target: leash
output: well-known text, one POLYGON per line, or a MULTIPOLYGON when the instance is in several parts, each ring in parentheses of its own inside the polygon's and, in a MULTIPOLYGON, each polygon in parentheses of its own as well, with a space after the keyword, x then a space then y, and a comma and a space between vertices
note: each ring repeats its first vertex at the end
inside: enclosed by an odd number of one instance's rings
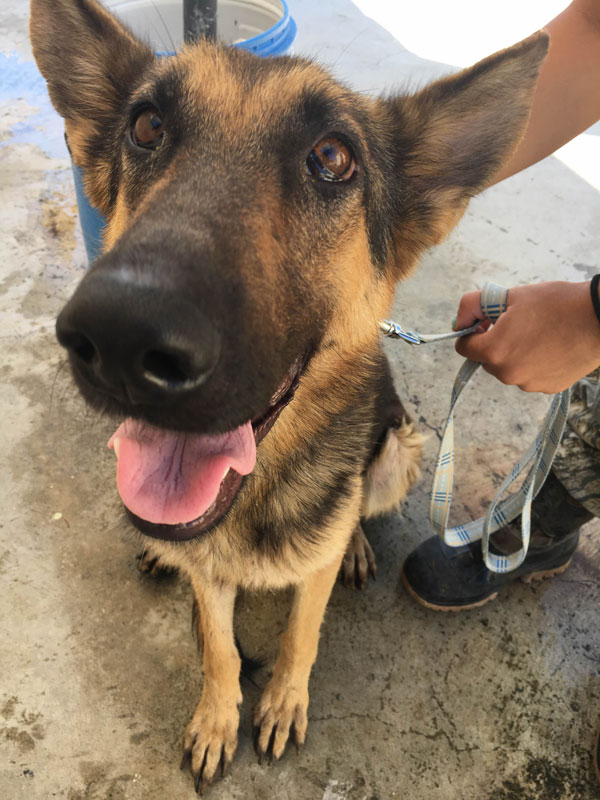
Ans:
POLYGON ((385 336, 396 339, 400 339, 411 345, 418 345, 445 340, 459 338, 469 334, 475 332, 481 321, 477 322, 471 327, 454 332, 439 334, 423 334, 405 329, 398 323, 388 320, 383 320, 378 323, 380 329, 385 336))
MULTIPOLYGON (((467 359, 459 370, 453 385, 449 412, 444 429, 436 462, 430 502, 429 517, 434 530, 449 547, 459 547, 480 540, 485 564, 491 572, 506 573, 515 569, 526 559, 530 538, 532 502, 545 481, 559 445, 566 423, 570 400, 570 388, 554 395, 550 407, 534 441, 521 460, 516 463, 499 488, 485 516, 465 524, 452 527, 447 526, 452 501, 455 457, 454 446, 454 409, 462 392, 481 364, 467 359), (489 541, 491 535, 521 514, 521 549, 509 555, 500 555, 490 552, 489 541), (524 475, 521 486, 502 500, 511 486, 524 475)), ((457 332, 425 335, 405 329, 397 323, 385 320, 378 324, 384 335, 415 345, 456 338, 473 333, 481 322, 457 332)), ((486 283, 481 292, 482 316, 495 323, 507 307, 508 290, 493 283, 486 283)))

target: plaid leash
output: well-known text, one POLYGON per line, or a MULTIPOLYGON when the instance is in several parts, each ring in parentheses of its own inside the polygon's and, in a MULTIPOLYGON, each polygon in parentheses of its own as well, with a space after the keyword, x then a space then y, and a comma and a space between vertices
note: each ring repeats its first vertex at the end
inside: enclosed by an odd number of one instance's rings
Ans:
MULTIPOLYGON (((458 547, 481 539, 483 556, 487 568, 494 572, 505 573, 516 569, 525 559, 529 545, 532 502, 545 481, 560 442, 565 425, 570 401, 570 388, 554 396, 549 409, 534 442, 502 483, 485 516, 463 525, 447 527, 452 500, 455 455, 454 448, 454 409, 462 392, 481 365, 467 359, 457 374, 452 391, 450 407, 437 458, 430 501, 430 521, 435 532, 451 547, 458 547), (489 539, 492 534, 516 518, 520 513, 522 549, 509 555, 500 555, 490 552, 489 539), (502 500, 510 488, 522 476, 521 486, 502 500)), ((495 284, 485 283, 481 293, 482 314, 494 323, 506 309, 508 290, 495 284)), ((402 339, 412 344, 421 344, 468 334, 476 329, 478 324, 457 333, 428 336, 405 330, 395 323, 385 322, 379 325, 386 335, 402 339), (384 330, 384 325, 388 326, 389 333, 384 330), (398 327, 404 335, 397 334, 398 327)))

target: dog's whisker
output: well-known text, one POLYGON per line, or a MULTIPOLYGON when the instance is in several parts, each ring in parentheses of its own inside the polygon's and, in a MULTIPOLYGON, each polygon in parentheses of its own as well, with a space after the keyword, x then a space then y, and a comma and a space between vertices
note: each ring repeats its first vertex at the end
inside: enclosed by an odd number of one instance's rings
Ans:
POLYGON ((272 479, 270 477, 264 474, 262 474, 253 472, 246 476, 246 480, 249 481, 263 480, 267 481, 272 479))
POLYGON ((57 368, 52 384, 49 405, 49 411, 51 411, 52 407, 55 389, 57 380, 61 372, 65 366, 68 362, 68 358, 64 358, 57 368))
POLYGON ((148 21, 151 26, 158 40, 160 40, 162 49, 167 50, 168 46, 168 43, 164 40, 163 36, 159 31, 152 21, 148 21))
POLYGON ((338 62, 349 49, 357 40, 357 39, 362 37, 367 29, 366 27, 360 30, 348 43, 339 54, 331 65, 332 70, 338 62))
POLYGON ((158 15, 167 35, 169 41, 171 45, 173 53, 177 53, 177 49, 173 40, 171 36, 168 28, 158 6, 153 2, 152 4, 155 10, 158 15))

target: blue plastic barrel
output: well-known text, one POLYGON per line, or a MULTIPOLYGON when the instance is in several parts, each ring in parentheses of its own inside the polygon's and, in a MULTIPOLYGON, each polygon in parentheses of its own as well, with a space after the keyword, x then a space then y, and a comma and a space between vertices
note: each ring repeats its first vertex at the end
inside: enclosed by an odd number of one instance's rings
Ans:
MULTIPOLYGON (((285 0, 280 0, 283 10, 282 16, 278 22, 270 28, 262 33, 239 42, 233 45, 262 57, 276 56, 285 54, 290 47, 296 35, 296 24, 290 13, 285 0)), ((72 162, 72 167, 79 215, 84 241, 89 262, 93 261, 101 254, 103 233, 106 223, 105 218, 91 205, 85 193, 83 177, 83 170, 72 162)), ((160 52, 158 56, 171 56, 175 53, 160 52)))
POLYGON ((280 0, 283 8, 283 14, 281 18, 274 26, 262 33, 237 43, 235 46, 252 52, 256 55, 263 57, 282 55, 289 49, 296 35, 296 24, 289 12, 287 4, 284 0, 280 0))

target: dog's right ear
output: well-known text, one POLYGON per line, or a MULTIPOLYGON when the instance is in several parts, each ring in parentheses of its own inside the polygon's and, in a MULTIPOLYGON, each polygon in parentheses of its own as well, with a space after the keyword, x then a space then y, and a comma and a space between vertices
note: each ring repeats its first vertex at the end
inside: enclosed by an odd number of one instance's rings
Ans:
POLYGON ((443 239, 464 213, 469 199, 487 187, 518 145, 527 125, 538 73, 548 49, 549 39, 545 32, 538 32, 524 41, 488 57, 472 67, 433 83, 413 96, 398 96, 382 101, 392 128, 391 172, 396 188, 396 203, 401 212, 395 232, 396 268, 400 273, 411 268, 417 255, 443 239))
POLYGON ((54 107, 65 119, 69 141, 75 162, 81 166, 87 166, 86 153, 90 153, 106 137, 107 127, 111 128, 131 89, 132 83, 155 58, 151 49, 136 38, 95 0, 31 0, 30 36, 35 60, 48 85, 48 90, 54 107))

